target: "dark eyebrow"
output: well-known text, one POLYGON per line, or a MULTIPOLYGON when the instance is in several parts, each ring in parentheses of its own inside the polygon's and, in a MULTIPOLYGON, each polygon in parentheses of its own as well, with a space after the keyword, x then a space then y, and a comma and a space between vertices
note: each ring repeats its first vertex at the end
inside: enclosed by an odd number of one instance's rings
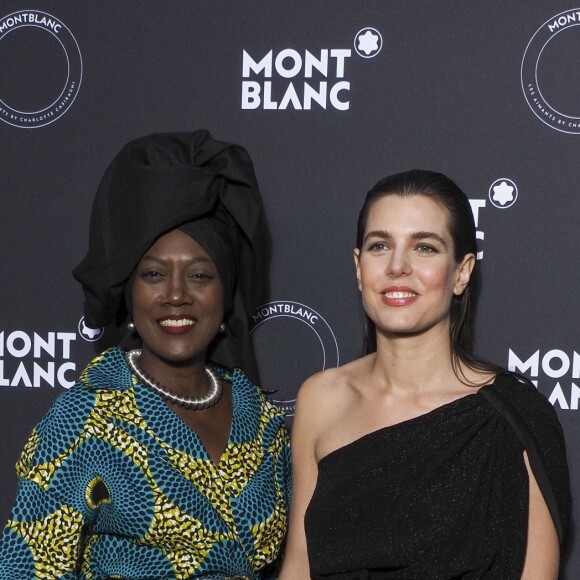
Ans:
MULTIPOLYGON (((157 257, 147 254, 145 254, 140 261, 145 261, 145 260, 157 262, 162 263, 166 263, 172 261, 170 258, 157 257)), ((207 263, 212 261, 209 257, 205 256, 195 257, 191 262, 192 264, 201 263, 207 263)))
MULTIPOLYGON (((433 239, 438 241, 440 243, 445 247, 447 247, 445 240, 438 234, 434 232, 422 231, 414 232, 411 237, 415 240, 433 239)), ((388 239, 392 238, 391 234, 387 231, 383 230, 377 230, 371 231, 366 234, 364 239, 365 243, 369 238, 377 237, 376 238, 388 239)))
POLYGON ((427 239, 431 238, 436 240, 441 243, 445 247, 447 247, 445 240, 438 234, 434 232, 421 231, 413 233, 412 238, 418 240, 427 239))
POLYGON ((365 234, 364 239, 365 243, 369 238, 377 237, 375 238, 391 239, 391 237, 390 233, 384 230, 373 230, 375 231, 370 231, 365 234))

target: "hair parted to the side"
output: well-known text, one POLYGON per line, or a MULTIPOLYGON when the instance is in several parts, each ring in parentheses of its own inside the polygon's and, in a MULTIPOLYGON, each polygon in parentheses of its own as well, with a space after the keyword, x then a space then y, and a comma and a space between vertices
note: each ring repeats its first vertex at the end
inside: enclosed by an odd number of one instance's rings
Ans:
MULTIPOLYGON (((453 242, 454 257, 456 262, 460 261, 468 254, 477 254, 476 231, 473 215, 468 198, 455 182, 442 173, 415 169, 386 177, 378 182, 367 194, 358 217, 356 247, 361 251, 369 215, 375 201, 390 195, 405 197, 420 195, 430 198, 446 209, 448 216, 448 226, 453 242)), ((502 373, 504 369, 475 357, 472 352, 472 322, 477 268, 474 268, 471 278, 461 295, 453 297, 450 315, 450 337, 453 368, 458 378, 465 380, 460 362, 472 369, 502 373)), ((365 313, 364 353, 368 354, 376 351, 376 327, 365 313)))

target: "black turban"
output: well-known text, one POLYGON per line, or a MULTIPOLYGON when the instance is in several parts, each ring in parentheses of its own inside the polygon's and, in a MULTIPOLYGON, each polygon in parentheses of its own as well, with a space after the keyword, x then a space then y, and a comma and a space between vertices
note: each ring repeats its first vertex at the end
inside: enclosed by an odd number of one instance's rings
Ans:
POLYGON ((224 308, 227 331, 218 336, 208 351, 209 360, 229 368, 240 367, 254 381, 258 380, 257 367, 249 333, 249 317, 254 309, 266 300, 266 234, 261 205, 261 199, 251 159, 245 149, 237 145, 214 140, 206 130, 190 133, 170 133, 154 134, 134 140, 125 145, 105 172, 95 197, 91 216, 88 253, 72 273, 82 285, 85 297, 85 319, 88 326, 96 328, 113 323, 120 324, 126 319, 127 309, 124 298, 131 275, 143 255, 159 236, 175 228, 181 229, 195 239, 206 251, 216 266, 224 289, 224 308))

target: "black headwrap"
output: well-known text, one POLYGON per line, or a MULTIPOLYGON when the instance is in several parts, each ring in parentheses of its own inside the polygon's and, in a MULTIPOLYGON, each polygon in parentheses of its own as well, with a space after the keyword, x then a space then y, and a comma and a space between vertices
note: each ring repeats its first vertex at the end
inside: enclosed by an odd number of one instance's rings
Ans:
POLYGON ((224 308, 227 331, 218 336, 208 351, 208 359, 229 368, 240 367, 254 381, 258 382, 258 372, 249 332, 248 319, 254 308, 265 301, 266 263, 266 235, 261 206, 261 199, 251 159, 241 146, 214 140, 207 131, 200 130, 192 133, 170 133, 154 134, 129 142, 115 158, 104 174, 95 197, 91 216, 88 253, 72 273, 82 285, 85 296, 85 318, 88 325, 95 328, 113 323, 120 324, 126 319, 127 313, 124 297, 127 284, 139 260, 159 236, 177 227, 190 235, 203 247, 215 264, 224 288, 224 308))

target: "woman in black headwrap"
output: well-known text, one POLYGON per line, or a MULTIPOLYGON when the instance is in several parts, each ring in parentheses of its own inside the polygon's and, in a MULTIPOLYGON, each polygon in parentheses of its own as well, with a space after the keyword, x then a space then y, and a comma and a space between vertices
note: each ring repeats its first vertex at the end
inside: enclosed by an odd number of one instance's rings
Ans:
POLYGON ((214 140, 205 130, 192 133, 156 134, 132 141, 123 148, 103 176, 93 207, 88 254, 73 273, 85 291, 85 320, 90 327, 127 323, 131 334, 122 343, 137 342, 139 347, 128 351, 119 347, 108 349, 89 364, 75 386, 61 396, 32 434, 17 465, 20 481, 16 505, 0 542, 0 578, 156 578, 264 579, 273 576, 285 532, 289 489, 289 451, 282 413, 255 386, 257 369, 248 329, 248 315, 264 298, 264 230, 260 197, 251 161, 244 148, 214 140))

